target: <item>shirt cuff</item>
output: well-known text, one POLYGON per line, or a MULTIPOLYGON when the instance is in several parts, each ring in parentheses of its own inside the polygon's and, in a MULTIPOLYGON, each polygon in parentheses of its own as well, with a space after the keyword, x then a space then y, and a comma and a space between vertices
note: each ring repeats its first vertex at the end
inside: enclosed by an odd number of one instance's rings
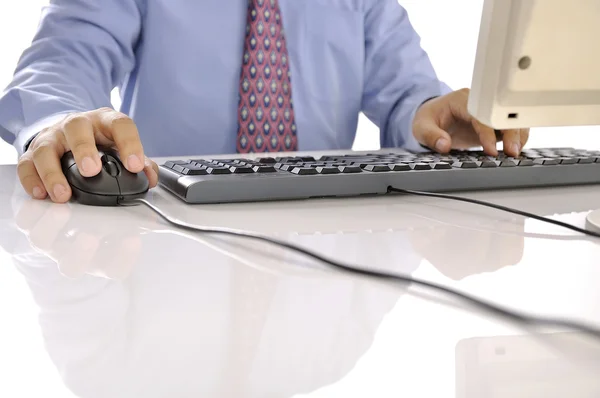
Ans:
POLYGON ((402 148, 411 152, 426 152, 432 150, 421 145, 414 136, 413 131, 413 122, 416 114, 421 105, 434 98, 451 93, 453 90, 443 82, 437 81, 410 96, 409 98, 399 103, 395 118, 392 118, 393 122, 391 130, 396 139, 402 148))
POLYGON ((27 149, 30 143, 35 137, 38 133, 47 128, 55 124, 66 117, 70 112, 64 112, 55 114, 39 120, 32 124, 22 129, 18 134, 13 144, 17 150, 20 157, 27 149))

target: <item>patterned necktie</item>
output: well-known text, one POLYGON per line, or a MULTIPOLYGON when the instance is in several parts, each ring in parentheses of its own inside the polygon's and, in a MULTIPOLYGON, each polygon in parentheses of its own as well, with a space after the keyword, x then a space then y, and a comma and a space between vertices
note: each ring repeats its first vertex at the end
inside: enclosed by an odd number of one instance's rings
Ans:
POLYGON ((278 0, 249 0, 245 41, 240 84, 240 94, 238 110, 238 126, 237 149, 238 153, 289 151, 297 151, 297 137, 293 106, 289 65, 289 57, 284 36, 283 23, 278 0))

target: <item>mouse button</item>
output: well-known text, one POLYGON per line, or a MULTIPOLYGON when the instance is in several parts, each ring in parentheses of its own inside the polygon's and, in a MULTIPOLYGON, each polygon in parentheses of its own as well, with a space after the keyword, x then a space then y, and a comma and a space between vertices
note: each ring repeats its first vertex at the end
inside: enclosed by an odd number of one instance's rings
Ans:
POLYGON ((63 171, 65 171, 77 164, 76 163, 73 153, 69 151, 62 156, 61 161, 61 166, 63 171))
POLYGON ((111 160, 108 160, 107 162, 103 164, 103 168, 107 171, 109 175, 113 177, 117 177, 120 173, 120 169, 117 163, 111 160))
POLYGON ((71 186, 91 194, 104 195, 119 195, 119 185, 116 179, 103 170, 95 176, 89 177, 83 177, 79 172, 78 168, 75 167, 70 169, 68 173, 66 173, 67 180, 71 186))
POLYGON ((116 179, 118 182, 120 189, 121 195, 127 196, 128 195, 135 195, 147 192, 149 189, 149 182, 147 176, 143 172, 137 173, 131 173, 127 171, 123 171, 116 179))

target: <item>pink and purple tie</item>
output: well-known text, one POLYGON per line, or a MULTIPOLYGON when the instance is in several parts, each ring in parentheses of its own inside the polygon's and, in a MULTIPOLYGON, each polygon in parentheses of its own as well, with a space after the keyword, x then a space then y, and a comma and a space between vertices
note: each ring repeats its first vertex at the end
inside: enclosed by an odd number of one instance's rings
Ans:
POLYGON ((249 0, 246 32, 240 83, 240 99, 238 109, 238 126, 237 149, 238 153, 292 151, 296 151, 298 146, 293 106, 288 53, 284 36, 283 23, 278 0, 249 0))

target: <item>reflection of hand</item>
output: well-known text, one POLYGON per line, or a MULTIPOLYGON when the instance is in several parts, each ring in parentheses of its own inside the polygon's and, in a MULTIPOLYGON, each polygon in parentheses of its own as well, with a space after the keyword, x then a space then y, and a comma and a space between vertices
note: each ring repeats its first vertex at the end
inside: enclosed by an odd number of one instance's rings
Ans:
POLYGON ((123 209, 96 208, 92 210, 79 206, 61 205, 33 200, 26 200, 18 212, 16 218, 17 225, 29 239, 31 245, 54 260, 63 274, 68 277, 75 278, 87 274, 114 279, 125 279, 141 255, 140 229, 137 227, 115 230, 106 213, 124 211, 123 209))
POLYGON ((524 223, 514 223, 509 227, 503 228, 502 234, 497 232, 452 226, 435 228, 426 233, 422 230, 413 231, 410 239, 414 249, 441 272, 448 277, 454 280, 460 280, 471 275, 488 272, 493 272, 503 267, 517 264, 522 260, 524 249, 524 223))

